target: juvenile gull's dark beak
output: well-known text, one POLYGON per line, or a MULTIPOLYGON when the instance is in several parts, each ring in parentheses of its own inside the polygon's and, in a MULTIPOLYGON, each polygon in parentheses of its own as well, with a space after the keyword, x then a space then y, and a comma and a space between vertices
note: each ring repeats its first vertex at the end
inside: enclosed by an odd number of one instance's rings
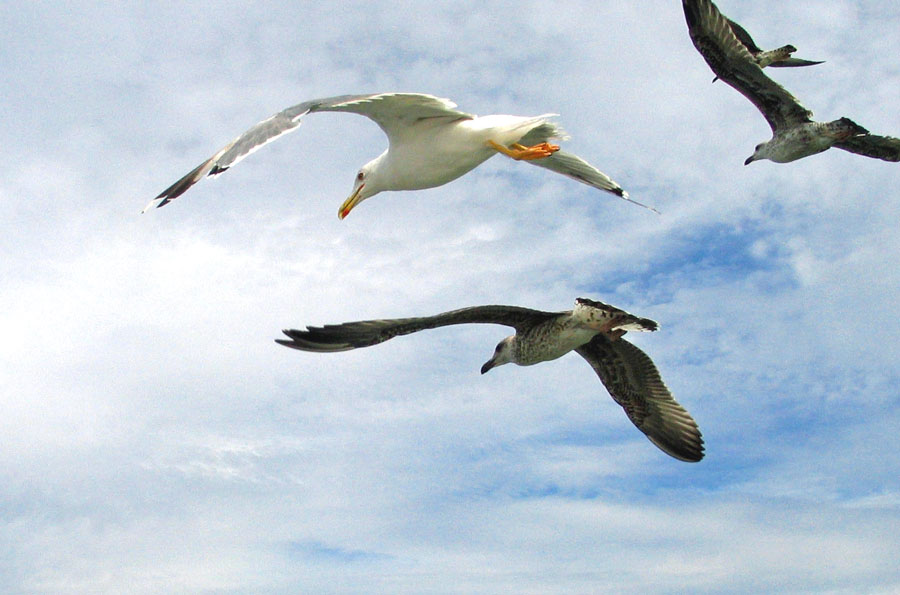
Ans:
POLYGON ((495 361, 493 358, 487 362, 482 366, 481 370, 481 374, 484 374, 495 366, 495 361))

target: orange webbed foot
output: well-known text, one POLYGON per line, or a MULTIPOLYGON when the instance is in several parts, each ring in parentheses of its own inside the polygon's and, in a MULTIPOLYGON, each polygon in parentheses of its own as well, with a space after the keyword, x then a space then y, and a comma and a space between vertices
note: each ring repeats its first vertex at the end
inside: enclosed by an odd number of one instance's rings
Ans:
POLYGON ((509 147, 504 146, 493 141, 489 140, 487 144, 499 152, 517 160, 533 160, 545 158, 560 150, 559 145, 554 145, 544 142, 528 147, 515 143, 509 147))

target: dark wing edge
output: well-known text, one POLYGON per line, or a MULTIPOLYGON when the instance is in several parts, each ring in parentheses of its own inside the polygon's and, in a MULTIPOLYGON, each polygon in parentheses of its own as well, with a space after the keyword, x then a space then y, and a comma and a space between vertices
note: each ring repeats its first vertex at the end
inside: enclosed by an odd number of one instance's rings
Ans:
POLYGON ((318 111, 328 111, 344 103, 360 101, 372 95, 342 95, 304 102, 285 109, 258 123, 233 140, 211 157, 162 192, 148 203, 142 212, 146 212, 155 204, 157 208, 164 206, 181 195, 206 176, 217 176, 266 144, 299 127, 301 118, 308 113, 318 111))
POLYGON ((743 95, 757 107, 766 119, 773 131, 783 127, 811 121, 812 112, 800 104, 796 98, 780 85, 765 75, 746 46, 737 37, 729 21, 710 0, 682 0, 686 20, 692 42, 716 76, 743 95))
POLYGON ((778 68, 783 67, 802 67, 816 65, 824 63, 826 61, 814 61, 792 57, 781 61, 774 62, 768 65, 768 67, 774 67, 778 68))
POLYGON ((900 162, 900 138, 867 134, 865 135, 857 136, 835 144, 833 146, 844 150, 865 156, 892 162, 900 162))
POLYGON ((657 369, 650 358, 637 347, 621 338, 613 341, 601 334, 576 350, 592 367, 612 397, 624 410, 629 419, 659 448, 667 454, 681 461, 694 462, 700 461, 704 455, 703 439, 697 424, 687 411, 675 400, 663 382, 657 369))
MULTIPOLYGON (((630 199, 628 193, 616 182, 606 174, 577 155, 564 151, 557 151, 548 157, 529 161, 527 163, 550 170, 597 189, 607 191, 639 206, 658 212, 653 208, 630 199)), ((566 138, 564 132, 557 127, 545 124, 537 127, 528 132, 519 142, 525 146, 529 146, 558 137, 566 138)))
MULTIPOLYGON (((750 35, 741 25, 730 19, 727 19, 733 33, 745 46, 751 54, 755 56, 763 51, 762 49, 757 46, 750 35)), ((816 65, 824 63, 824 61, 814 61, 790 57, 786 59, 768 64, 768 67, 800 67, 816 65)))
POLYGON ((653 207, 634 200, 629 195, 621 186, 607 175, 575 154, 560 150, 547 157, 539 159, 526 161, 526 163, 547 169, 594 188, 611 193, 626 201, 659 214, 658 210, 653 207))
POLYGON ((756 55, 762 51, 756 44, 748 32, 738 23, 726 17, 727 22, 730 26, 732 31, 737 39, 743 44, 752 55, 756 55))
POLYGON ((309 326, 305 330, 287 329, 282 332, 291 340, 276 339, 277 343, 302 351, 325 352, 344 351, 378 344, 397 336, 409 334, 423 330, 458 324, 478 323, 497 324, 514 327, 517 332, 547 319, 561 314, 511 306, 489 305, 464 308, 426 317, 371 320, 346 323, 319 327, 309 326))

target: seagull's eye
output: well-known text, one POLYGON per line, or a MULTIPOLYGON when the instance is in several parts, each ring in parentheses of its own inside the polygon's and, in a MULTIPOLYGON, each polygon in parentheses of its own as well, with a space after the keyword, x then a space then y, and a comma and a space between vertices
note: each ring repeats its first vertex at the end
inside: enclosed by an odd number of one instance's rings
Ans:
POLYGON ((356 177, 356 178, 358 181, 362 181, 364 179, 365 175, 363 171, 359 171, 356 177))

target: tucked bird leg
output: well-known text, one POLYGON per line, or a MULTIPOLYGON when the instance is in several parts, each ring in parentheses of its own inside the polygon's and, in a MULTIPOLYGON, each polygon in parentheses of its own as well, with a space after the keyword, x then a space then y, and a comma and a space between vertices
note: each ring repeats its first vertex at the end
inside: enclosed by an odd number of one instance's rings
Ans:
POLYGON ((614 341, 624 335, 626 331, 622 329, 618 329, 612 330, 616 327, 626 322, 626 318, 622 316, 614 316, 600 326, 598 330, 609 338, 609 339, 614 341))
POLYGON ((548 157, 561 148, 557 145, 552 145, 546 142, 543 142, 530 147, 526 147, 518 143, 514 143, 509 147, 499 144, 489 139, 487 143, 490 147, 507 156, 517 160, 534 160, 548 157))
POLYGON ((611 331, 605 334, 612 342, 622 337, 627 331, 620 329, 611 331))

